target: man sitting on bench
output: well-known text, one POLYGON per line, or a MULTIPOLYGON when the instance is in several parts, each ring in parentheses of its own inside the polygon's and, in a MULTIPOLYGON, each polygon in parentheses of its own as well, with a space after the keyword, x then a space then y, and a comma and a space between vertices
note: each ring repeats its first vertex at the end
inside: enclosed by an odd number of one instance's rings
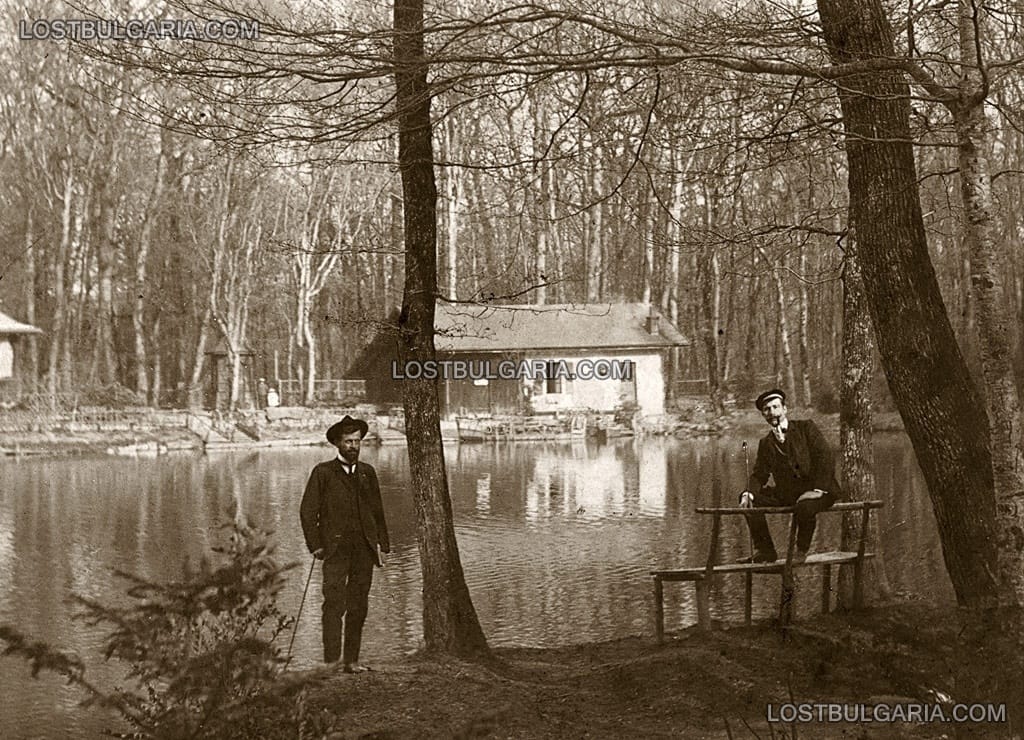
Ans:
MULTIPOLYGON (((771 389, 759 395, 754 404, 770 426, 770 431, 759 443, 755 466, 740 497, 740 507, 794 507, 797 527, 794 563, 804 563, 814 534, 816 514, 831 507, 841 493, 835 474, 833 453, 822 433, 812 420, 788 420, 783 390, 771 389), (770 475, 775 485, 766 485, 770 475)), ((740 562, 774 562, 777 555, 764 514, 750 513, 746 517, 754 545, 754 553, 740 562)))

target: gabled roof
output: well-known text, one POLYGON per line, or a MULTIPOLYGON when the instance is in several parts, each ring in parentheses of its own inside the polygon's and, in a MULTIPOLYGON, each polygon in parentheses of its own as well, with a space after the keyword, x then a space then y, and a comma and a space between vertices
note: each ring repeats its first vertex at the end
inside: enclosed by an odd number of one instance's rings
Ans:
POLYGON ((38 328, 31 325, 19 322, 4 313, 0 312, 0 335, 7 334, 39 334, 44 333, 38 328))
POLYGON ((689 345, 688 341, 656 309, 657 329, 652 333, 646 328, 651 305, 643 303, 514 305, 487 305, 438 303, 435 317, 436 347, 439 352, 495 352, 528 350, 599 349, 656 349, 689 345))

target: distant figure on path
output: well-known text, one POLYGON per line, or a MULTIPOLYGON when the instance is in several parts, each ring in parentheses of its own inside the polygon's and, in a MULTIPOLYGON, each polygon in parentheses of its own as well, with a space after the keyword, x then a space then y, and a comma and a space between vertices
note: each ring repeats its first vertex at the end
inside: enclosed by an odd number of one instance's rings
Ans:
POLYGON ((375 565, 384 566, 383 554, 391 551, 377 476, 373 466, 358 460, 362 440, 368 430, 367 422, 347 416, 326 431, 327 440, 339 450, 335 458, 315 466, 307 483, 300 507, 300 517, 306 545, 315 558, 323 560, 323 585, 322 632, 325 663, 333 663, 342 657, 342 638, 344 633, 344 671, 350 673, 369 670, 358 663, 363 625, 367 615, 368 597, 375 565))
MULTIPOLYGON (((816 424, 811 420, 791 420, 787 419, 786 395, 781 389, 764 391, 755 401, 755 405, 770 426, 768 434, 760 440, 754 468, 740 497, 740 507, 794 507, 797 522, 796 545, 793 562, 805 561, 814 533, 817 513, 830 508, 842 493, 836 479, 833 452, 816 424), (766 485, 770 475, 775 485, 766 485)), ((772 562, 778 558, 764 514, 750 513, 746 517, 754 545, 754 553, 740 562, 772 562)))

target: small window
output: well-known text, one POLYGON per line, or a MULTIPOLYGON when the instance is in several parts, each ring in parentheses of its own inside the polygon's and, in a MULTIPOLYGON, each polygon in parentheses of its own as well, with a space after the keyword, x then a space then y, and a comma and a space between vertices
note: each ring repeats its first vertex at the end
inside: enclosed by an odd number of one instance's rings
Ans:
POLYGON ((564 389, 565 374, 567 370, 566 364, 559 361, 548 361, 546 369, 546 385, 545 392, 549 394, 559 394, 563 393, 564 389))

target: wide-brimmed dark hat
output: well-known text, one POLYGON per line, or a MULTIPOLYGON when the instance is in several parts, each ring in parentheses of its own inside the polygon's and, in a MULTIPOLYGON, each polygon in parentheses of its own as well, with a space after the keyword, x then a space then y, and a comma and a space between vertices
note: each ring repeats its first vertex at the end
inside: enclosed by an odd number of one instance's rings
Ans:
POLYGON ((777 398, 781 399, 782 403, 786 404, 786 395, 784 391, 776 388, 776 389, 767 390, 759 395, 755 401, 755 405, 758 411, 763 411, 763 406, 773 399, 777 398))
POLYGON ((368 431, 368 425, 366 421, 346 415, 343 419, 329 427, 326 432, 326 436, 329 443, 334 444, 338 437, 358 431, 361 438, 365 437, 368 431))

